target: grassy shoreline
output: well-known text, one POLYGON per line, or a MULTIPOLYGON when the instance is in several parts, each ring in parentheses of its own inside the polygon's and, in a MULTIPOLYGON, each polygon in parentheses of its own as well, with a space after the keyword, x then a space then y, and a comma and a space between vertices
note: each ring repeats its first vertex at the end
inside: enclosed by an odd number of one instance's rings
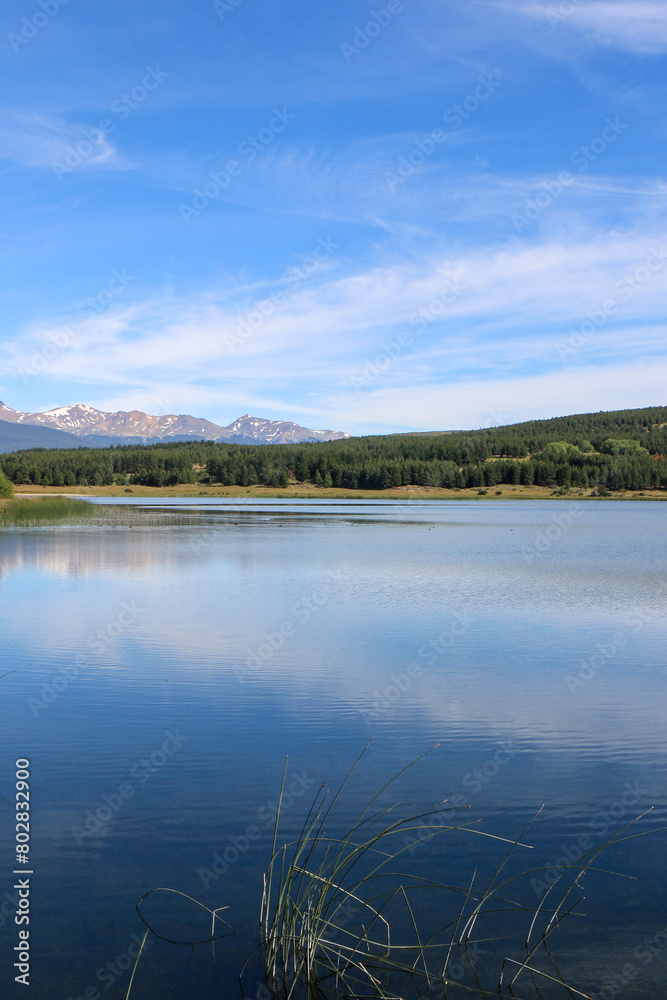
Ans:
POLYGON ((0 503, 0 527, 4 525, 24 525, 85 518, 90 516, 95 508, 83 499, 66 496, 38 496, 16 495, 11 498, 4 498, 0 503))
POLYGON ((196 498, 200 497, 234 499, 248 498, 257 499, 382 499, 408 501, 416 499, 449 500, 492 500, 543 499, 573 501, 588 500, 594 501, 612 500, 667 500, 666 490, 618 491, 605 496, 591 496, 591 490, 581 491, 573 489, 566 493, 555 494, 552 487, 526 486, 510 486, 486 487, 486 494, 480 494, 478 487, 457 490, 434 487, 405 486, 384 490, 356 490, 337 488, 310 487, 303 484, 296 484, 283 488, 261 487, 227 487, 195 484, 169 487, 134 486, 130 488, 119 486, 85 487, 61 487, 15 486, 14 497, 62 496, 76 498, 96 497, 175 498, 196 498))

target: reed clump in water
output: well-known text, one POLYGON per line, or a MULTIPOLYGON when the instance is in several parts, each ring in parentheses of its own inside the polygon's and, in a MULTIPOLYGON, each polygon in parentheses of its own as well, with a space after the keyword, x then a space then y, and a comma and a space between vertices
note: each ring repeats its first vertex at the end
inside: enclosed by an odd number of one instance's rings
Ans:
POLYGON ((94 506, 86 501, 62 496, 55 497, 23 498, 9 499, 0 503, 0 525, 21 525, 52 522, 72 519, 77 520, 90 517, 94 512, 94 506))
MULTIPOLYGON (((629 823, 607 842, 558 872, 538 904, 524 891, 526 881, 553 870, 542 867, 511 873, 515 853, 531 847, 523 841, 534 821, 514 841, 478 830, 475 823, 434 827, 428 821, 438 810, 392 819, 399 804, 382 807, 379 801, 388 788, 425 755, 410 763, 380 788, 343 835, 328 835, 324 825, 333 824, 332 812, 364 755, 364 750, 329 803, 326 785, 321 786, 295 840, 280 846, 279 835, 287 762, 283 774, 269 864, 264 876, 257 947, 240 972, 241 997, 256 995, 243 988, 246 977, 264 979, 262 1000, 493 1000, 553 1000, 557 997, 592 998, 566 981, 551 951, 551 937, 582 902, 581 879, 587 872, 604 872, 595 863, 605 849, 648 833, 627 833, 644 814, 629 823), (395 863, 415 843, 456 831, 504 843, 504 855, 490 877, 482 878, 476 868, 465 884, 449 884, 401 870, 395 863)), ((129 1000, 147 934, 159 936, 137 906, 147 929, 125 998, 129 1000)), ((204 907, 212 917, 210 943, 226 935, 215 932, 219 911, 204 907)))
POLYGON ((409 1000, 463 997, 516 997, 517 982, 529 992, 520 996, 542 997, 541 984, 563 989, 571 996, 587 996, 566 985, 549 951, 547 940, 576 902, 570 898, 577 879, 594 858, 571 872, 572 878, 557 900, 545 898, 538 906, 526 906, 508 897, 511 883, 523 876, 510 876, 505 867, 516 850, 530 847, 520 839, 512 841, 475 829, 475 824, 432 827, 428 820, 435 810, 388 822, 394 806, 377 809, 378 799, 415 761, 398 773, 376 793, 344 836, 329 838, 324 829, 334 806, 361 759, 363 752, 327 808, 324 785, 313 803, 297 841, 277 849, 280 808, 276 820, 272 857, 264 881, 260 921, 261 963, 270 1000, 409 1000), (486 883, 474 873, 468 885, 447 884, 396 869, 395 862, 415 840, 425 840, 457 830, 505 843, 505 857, 486 883), (498 940, 498 914, 504 922, 510 914, 528 914, 529 928, 518 960, 501 959, 500 968, 479 970, 477 955, 479 941, 498 940), (493 929, 479 926, 494 914, 493 929), (443 925, 437 926, 445 913, 449 914, 443 925))

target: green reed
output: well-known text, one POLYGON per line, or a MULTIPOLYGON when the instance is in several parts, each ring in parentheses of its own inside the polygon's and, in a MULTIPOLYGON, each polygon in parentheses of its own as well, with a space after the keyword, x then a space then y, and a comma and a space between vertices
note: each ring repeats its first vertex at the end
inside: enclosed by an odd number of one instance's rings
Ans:
MULTIPOLYGON (((582 901, 580 879, 588 872, 606 871, 595 866, 598 858, 608 847, 648 834, 627 832, 646 812, 630 822, 611 839, 560 871, 538 903, 526 903, 526 881, 548 869, 541 867, 510 874, 510 862, 516 853, 531 848, 524 840, 538 814, 515 841, 477 830, 474 823, 432 826, 427 820, 440 812, 437 808, 403 818, 392 818, 401 803, 381 807, 378 799, 403 775, 437 747, 419 756, 381 786, 342 836, 328 836, 325 827, 369 746, 365 747, 329 802, 329 791, 324 784, 317 793, 295 841, 280 844, 281 814, 287 766, 285 762, 274 828, 271 855, 264 877, 259 911, 258 944, 239 974, 242 997, 244 978, 259 960, 267 996, 274 1000, 454 1000, 458 998, 533 1000, 566 996, 592 1000, 591 996, 565 981, 551 950, 551 937, 576 910, 582 901), (490 879, 483 880, 475 869, 467 882, 450 884, 396 869, 396 860, 414 844, 457 831, 503 843, 505 853, 490 879), (499 959, 480 968, 476 950, 480 942, 491 942, 499 959), (425 914, 448 914, 440 926, 424 926, 425 914), (514 928, 517 920, 524 926, 517 938, 514 928)), ((192 900, 211 915, 211 932, 205 943, 220 940, 215 931, 219 912, 192 900)), ((142 944, 125 999, 129 999, 143 948, 142 944)), ((148 932, 159 936, 141 914, 141 901, 137 908, 148 932)))
POLYGON ((24 498, 11 499, 0 504, 0 524, 9 525, 21 525, 59 521, 71 519, 76 520, 91 517, 96 511, 94 505, 86 501, 62 496, 54 497, 24 498))

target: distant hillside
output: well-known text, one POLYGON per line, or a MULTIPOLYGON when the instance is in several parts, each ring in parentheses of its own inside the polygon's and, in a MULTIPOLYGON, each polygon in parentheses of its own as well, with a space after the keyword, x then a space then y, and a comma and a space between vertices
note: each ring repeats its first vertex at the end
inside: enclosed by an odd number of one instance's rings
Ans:
POLYGON ((0 467, 15 484, 68 485, 132 484, 158 486, 200 482, 245 486, 256 484, 283 487, 292 481, 352 489, 384 489, 408 485, 454 488, 486 487, 510 484, 549 486, 562 492, 667 489, 667 406, 584 414, 472 431, 406 435, 370 436, 318 442, 268 445, 187 441, 141 446, 24 452, 0 457, 0 467))
MULTIPOLYGON (((36 425, 11 423, 0 419, 0 454, 35 448, 44 449, 72 449, 109 447, 127 444, 129 439, 122 437, 94 435, 80 436, 46 427, 36 425)), ((153 444, 162 443, 162 438, 135 439, 141 444, 153 444)), ((188 436, 171 438, 171 440, 184 441, 191 440, 188 436)))
MULTIPOLYGON (((95 435, 77 435, 47 427, 29 424, 21 424, 0 420, 0 455, 17 451, 36 448, 43 449, 102 448, 129 445, 153 445, 166 443, 165 439, 158 437, 134 437, 95 435)), ((258 444, 254 439, 243 435, 231 437, 231 442, 252 445, 258 444)), ((167 438, 168 442, 185 442, 194 440, 191 435, 174 435, 167 438)))
POLYGON ((49 428, 44 428, 27 425, 20 425, 0 419, 0 451, 7 453, 23 449, 38 448, 69 449, 82 447, 81 439, 71 434, 49 428))
POLYGON ((527 421, 519 423, 469 430, 449 430, 413 432, 403 432, 387 436, 396 437, 413 437, 449 435, 485 436, 490 440, 515 434, 535 441, 576 438, 585 435, 624 433, 629 430, 640 435, 649 427, 667 424, 667 407, 650 407, 642 409, 633 409, 614 411, 604 411, 527 421))

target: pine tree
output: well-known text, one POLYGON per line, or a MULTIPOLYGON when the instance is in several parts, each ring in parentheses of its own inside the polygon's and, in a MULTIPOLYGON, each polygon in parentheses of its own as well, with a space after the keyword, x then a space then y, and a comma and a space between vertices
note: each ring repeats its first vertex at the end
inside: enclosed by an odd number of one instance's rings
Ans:
POLYGON ((0 498, 10 498, 13 494, 13 484, 5 475, 1 470, 0 473, 0 498))

